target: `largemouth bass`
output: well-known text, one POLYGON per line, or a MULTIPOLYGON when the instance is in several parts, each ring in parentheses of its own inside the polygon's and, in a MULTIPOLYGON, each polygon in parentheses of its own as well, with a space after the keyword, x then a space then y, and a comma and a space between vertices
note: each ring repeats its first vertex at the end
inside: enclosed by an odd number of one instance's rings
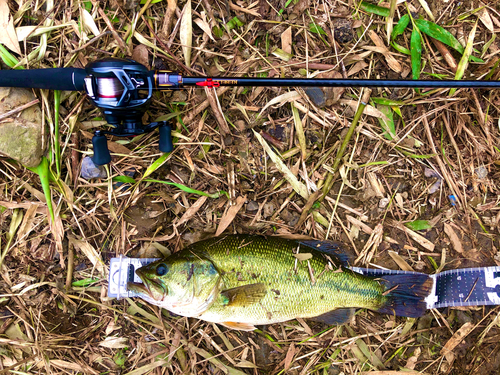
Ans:
POLYGON ((220 324, 233 329, 254 330, 255 326, 287 321, 296 318, 311 318, 331 324, 348 322, 356 308, 365 308, 398 316, 417 317, 423 315, 426 309, 425 298, 430 292, 432 281, 427 275, 393 275, 377 278, 364 276, 347 268, 346 258, 338 244, 328 241, 299 241, 273 237, 242 235, 229 235, 197 242, 170 256, 140 268, 136 272, 144 284, 129 283, 128 288, 139 293, 142 299, 182 316, 193 317, 220 324))

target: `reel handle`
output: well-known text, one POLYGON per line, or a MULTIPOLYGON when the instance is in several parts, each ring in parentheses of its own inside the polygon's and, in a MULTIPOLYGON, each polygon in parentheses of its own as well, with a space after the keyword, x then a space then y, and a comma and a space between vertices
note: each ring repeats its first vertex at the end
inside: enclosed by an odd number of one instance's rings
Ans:
POLYGON ((99 166, 111 163, 111 156, 107 144, 107 139, 105 135, 100 131, 96 131, 92 139, 94 154, 92 160, 94 164, 99 166))
POLYGON ((159 149, 160 151, 165 153, 170 152, 172 152, 174 147, 173 144, 171 134, 171 125, 165 122, 165 123, 159 126, 159 149))

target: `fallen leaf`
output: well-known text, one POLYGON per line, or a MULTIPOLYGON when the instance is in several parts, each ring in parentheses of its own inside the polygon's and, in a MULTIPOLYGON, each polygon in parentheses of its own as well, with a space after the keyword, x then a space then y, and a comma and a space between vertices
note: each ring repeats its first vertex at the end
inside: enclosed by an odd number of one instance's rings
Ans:
POLYGON ((7 0, 0 0, 0 43, 4 44, 8 48, 12 51, 18 54, 21 54, 21 51, 16 32, 15 31, 13 23, 13 19, 10 13, 7 0))
POLYGON ((234 219, 235 217, 246 201, 246 196, 240 196, 236 199, 236 203, 229 208, 226 212, 221 219, 215 235, 216 236, 218 236, 223 233, 225 229, 229 226, 234 219))
POLYGON ((449 352, 453 350, 456 346, 460 344, 467 335, 473 330, 474 326, 471 322, 467 322, 457 331, 453 334, 453 336, 449 339, 441 350, 441 355, 445 355, 449 352))
POLYGON ((292 254, 294 257, 301 261, 304 261, 312 258, 313 257, 311 253, 300 253, 296 254, 292 254))
POLYGON ((76 363, 62 360, 55 359, 51 359, 49 363, 54 366, 60 368, 74 371, 79 372, 84 374, 85 370, 83 367, 76 363))
POLYGON ((281 43, 282 47, 281 49, 287 53, 290 54, 292 53, 292 28, 291 26, 285 30, 281 35, 281 43))
POLYGON ((108 337, 98 345, 101 346, 114 349, 123 348, 127 347, 128 346, 127 341, 128 343, 128 339, 123 337, 108 337))
POLYGON ((145 66, 149 68, 149 54, 148 50, 146 46, 142 44, 138 44, 134 49, 132 55, 132 59, 145 66))
POLYGON ((494 33, 494 27, 493 22, 486 8, 483 8, 482 10, 478 12, 478 16, 481 21, 485 26, 491 33, 494 33))
POLYGON ((463 253, 463 248, 461 242, 458 237, 456 233, 453 229, 449 224, 445 223, 444 226, 444 230, 445 232, 448 236, 452 244, 454 249, 459 253, 463 253))
POLYGON ((100 34, 100 32, 92 16, 87 10, 82 8, 81 10, 82 12, 82 18, 83 24, 86 30, 90 32, 95 36, 101 35, 100 34))
POLYGON ((191 0, 188 0, 184 8, 179 31, 180 35, 180 39, 182 47, 184 58, 187 66, 189 67, 191 62, 192 33, 192 17, 191 0))
POLYGON ((196 202, 189 207, 180 219, 179 222, 175 223, 176 226, 179 226, 184 223, 190 220, 198 211, 208 198, 207 196, 200 196, 202 197, 198 198, 196 202))
POLYGON ((98 271, 103 275, 107 275, 107 268, 101 258, 100 254, 95 250, 93 246, 86 241, 77 239, 73 237, 69 236, 68 237, 69 242, 82 251, 85 255, 91 262, 98 271))
POLYGON ((212 30, 209 24, 206 19, 206 15, 204 11, 202 11, 201 13, 200 11, 201 18, 197 18, 194 22, 208 35, 210 39, 212 39, 215 43, 215 40, 212 34, 212 30))
POLYGON ((283 174, 285 178, 291 185, 294 190, 305 199, 309 198, 309 194, 305 185, 297 179, 297 178, 292 172, 284 163, 279 156, 274 153, 266 141, 262 137, 259 133, 253 131, 256 138, 260 142, 264 149, 274 163, 276 168, 283 174))

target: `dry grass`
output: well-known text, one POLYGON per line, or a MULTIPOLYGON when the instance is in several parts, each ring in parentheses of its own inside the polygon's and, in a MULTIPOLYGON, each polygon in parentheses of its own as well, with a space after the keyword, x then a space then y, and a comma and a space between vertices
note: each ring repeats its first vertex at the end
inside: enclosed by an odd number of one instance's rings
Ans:
MULTIPOLYGON (((115 188, 111 180, 85 181, 78 176, 82 156, 92 153, 89 133, 100 115, 80 93, 62 97, 60 140, 63 151, 60 179, 51 185, 52 199, 58 218, 51 230, 39 178, 12 160, 1 159, 0 238, 3 259, 0 318, 0 373, 34 374, 99 373, 349 374, 370 372, 387 375, 402 372, 403 368, 430 374, 496 374, 500 365, 499 308, 440 309, 418 319, 394 318, 360 310, 351 325, 329 327, 302 320, 264 327, 259 332, 244 334, 192 319, 176 317, 139 301, 107 299, 106 265, 112 256, 160 256, 165 247, 172 251, 226 226, 228 232, 299 235, 340 240, 355 248, 360 262, 398 269, 388 250, 394 250, 412 269, 432 273, 437 269, 499 265, 499 92, 461 89, 450 96, 447 90, 425 91, 376 89, 344 152, 337 153, 358 106, 359 89, 325 91, 327 105, 320 108, 301 90, 250 88, 219 88, 216 94, 198 89, 156 94, 146 121, 176 111, 176 150, 159 161, 158 134, 109 142, 114 156, 109 175, 118 176, 133 172, 137 183, 127 190, 115 188), (388 110, 373 100, 383 98, 400 101, 401 118, 392 111, 395 129, 389 137, 379 121, 388 110), (425 239, 420 241, 401 229, 401 223, 427 219, 433 228, 419 232, 425 239), (151 179, 178 183, 214 195, 206 197, 184 192, 176 187, 142 180, 148 173, 151 179), (449 352, 442 348, 455 342, 457 332, 468 335, 449 352), (237 212, 230 208, 239 203, 243 207, 237 212)), ((387 47, 386 18, 360 10, 358 2, 308 1, 225 1, 191 0, 191 18, 187 19, 186 2, 173 0, 137 5, 135 0, 80 1, 56 2, 54 11, 46 12, 47 1, 31 2, 40 8, 10 4, 16 27, 71 24, 20 43, 24 57, 41 47, 43 54, 36 62, 37 52, 25 67, 84 66, 90 62, 107 56, 131 56, 153 68, 169 68, 187 74, 303 77, 317 74, 358 78, 411 77, 410 57, 387 47), (352 40, 335 42, 331 30, 345 19, 354 27, 352 40), (272 53, 277 47, 294 55, 288 62, 272 53), (192 49, 181 45, 192 30, 192 49), (224 29, 237 15, 241 26, 224 29), (324 36, 314 32, 313 22, 327 32, 324 36), (81 10, 89 6, 92 22, 81 10), (93 39, 94 27, 102 34, 93 39)), ((480 55, 487 42, 500 30, 500 9, 495 1, 429 1, 431 14, 464 44, 479 17, 474 44, 480 55)), ((444 45, 437 46, 423 35, 422 78, 434 74, 453 79, 461 55, 444 45)), ((498 54, 500 45, 495 40, 482 52, 483 63, 469 63, 464 77, 499 79, 498 54)), ((47 110, 48 124, 53 116, 53 94, 37 95, 47 110)), ((407 1, 409 9, 428 19, 423 0, 407 1)), ((407 10, 405 3, 396 6, 394 25, 407 10)), ((407 30, 397 41, 408 48, 411 32, 407 30)), ((335 35, 346 33, 346 28, 337 28, 335 35)))

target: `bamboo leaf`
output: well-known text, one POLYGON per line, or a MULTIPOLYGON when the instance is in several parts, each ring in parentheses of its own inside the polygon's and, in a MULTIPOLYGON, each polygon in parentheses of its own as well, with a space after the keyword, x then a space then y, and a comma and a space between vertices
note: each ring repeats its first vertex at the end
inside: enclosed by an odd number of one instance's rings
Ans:
POLYGON ((417 220, 403 224, 407 227, 412 230, 416 231, 420 230, 431 229, 432 227, 428 220, 417 220))
POLYGON ((362 1, 360 5, 360 9, 366 12, 378 15, 384 17, 389 17, 390 13, 390 9, 383 7, 382 7, 366 2, 362 1))
MULTIPOLYGON (((467 68, 469 62, 469 58, 472 52, 474 39, 477 27, 477 20, 474 26, 470 33, 465 50, 461 59, 458 65, 457 71, 455 76, 455 80, 461 80, 467 68)), ((453 95, 456 91, 456 89, 451 89, 449 96, 453 95)))
POLYGON ((307 199, 310 196, 305 185, 297 179, 297 178, 283 162, 279 156, 274 152, 268 144, 262 137, 259 133, 253 131, 255 136, 262 146, 268 155, 275 164, 275 167, 283 174, 285 178, 291 185, 294 190, 302 197, 307 199))
POLYGON ((217 198, 221 196, 222 195, 226 195, 229 199, 229 195, 228 193, 224 191, 220 191, 212 194, 197 190, 191 188, 181 184, 172 182, 158 180, 152 179, 146 179, 142 181, 148 182, 159 183, 175 186, 185 192, 202 196, 205 196, 211 198, 217 198))
POLYGON ((422 43, 421 36, 418 27, 414 26, 411 36, 411 57, 412 77, 414 80, 418 80, 420 76, 421 68, 422 43))
POLYGON ((381 126, 383 130, 383 134, 386 139, 391 140, 392 140, 396 138, 396 134, 394 122, 393 117, 393 112, 390 106, 384 105, 379 105, 381 104, 377 105, 377 109, 381 111, 386 117, 386 119, 382 118, 378 119, 381 126))
POLYGON ((192 17, 191 0, 188 0, 184 8, 184 13, 182 17, 180 28, 180 39, 182 46, 183 53, 186 64, 189 67, 191 63, 191 58, 192 36, 192 17))
POLYGON ((143 177, 146 178, 159 168, 166 162, 168 157, 171 154, 169 153, 165 153, 161 156, 150 165, 145 172, 143 177))
POLYGON ((17 39, 17 35, 15 31, 13 22, 13 18, 10 12, 7 0, 0 0, 0 43, 4 44, 7 48, 16 53, 21 55, 21 51, 19 43, 17 39))
POLYGON ((426 20, 420 19, 415 19, 414 22, 416 24, 420 31, 433 38, 438 40, 456 50, 463 55, 464 49, 460 43, 452 34, 440 26, 432 22, 426 20))
POLYGON ((395 39, 397 36, 402 35, 409 24, 410 20, 410 18, 408 14, 404 14, 400 19, 394 28, 391 34, 391 41, 395 39))

